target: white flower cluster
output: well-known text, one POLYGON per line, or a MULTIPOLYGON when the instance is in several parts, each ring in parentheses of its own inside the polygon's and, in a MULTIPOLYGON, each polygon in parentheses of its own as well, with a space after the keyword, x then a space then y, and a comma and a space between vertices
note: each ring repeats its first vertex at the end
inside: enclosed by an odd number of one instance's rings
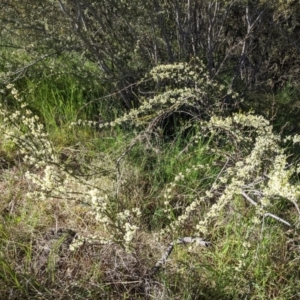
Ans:
POLYGON ((192 81, 195 83, 199 82, 200 84, 204 81, 209 81, 209 75, 202 61, 195 59, 194 62, 189 63, 181 63, 171 64, 159 65, 153 68, 150 73, 153 79, 157 82, 164 80, 172 82, 172 84, 180 85, 181 84, 186 84, 192 81))
POLYGON ((95 235, 84 235, 76 234, 76 238, 73 239, 71 244, 69 246, 69 250, 74 251, 75 251, 79 248, 84 244, 90 244, 95 243, 104 245, 107 244, 111 243, 111 241, 107 241, 109 240, 99 238, 99 236, 95 235))
POLYGON ((4 136, 4 138, 9 139, 16 145, 20 152, 24 157, 25 162, 38 167, 45 166, 49 162, 59 162, 54 152, 53 147, 50 141, 43 125, 40 121, 38 116, 34 115, 28 107, 27 103, 21 98, 15 87, 10 83, 6 88, 10 90, 11 94, 20 105, 19 109, 15 110, 12 112, 2 104, 0 104, 0 113, 3 118, 0 129, 1 132, 4 136))
MULTIPOLYGON (((38 199, 42 200, 46 200, 48 196, 60 198, 66 194, 66 180, 63 180, 62 172, 54 165, 46 165, 43 170, 43 174, 38 174, 28 171, 25 174, 26 178, 30 180, 35 186, 39 193, 38 199)), ((32 198, 37 196, 36 191, 32 193, 28 192, 27 196, 32 198)))
POLYGON ((110 233, 109 237, 110 241, 121 243, 127 251, 130 251, 131 246, 136 233, 139 228, 136 224, 138 223, 141 216, 141 212, 139 208, 127 209, 123 211, 116 213, 113 209, 108 196, 103 194, 99 189, 91 189, 86 196, 86 200, 91 206, 91 211, 95 216, 97 221, 103 225, 106 232, 110 233))

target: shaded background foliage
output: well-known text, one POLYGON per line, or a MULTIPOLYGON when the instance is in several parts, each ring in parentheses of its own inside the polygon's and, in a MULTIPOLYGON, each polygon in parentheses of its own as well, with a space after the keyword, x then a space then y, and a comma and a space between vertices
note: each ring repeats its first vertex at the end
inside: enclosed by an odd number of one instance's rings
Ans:
MULTIPOLYGON (((218 1, 198 0, 176 1, 172 0, 122 1, 107 0, 103 1, 84 0, 68 1, 70 0, 20 1, 7 0, 2 2, 0 11, 2 47, 19 55, 9 56, 4 50, 0 56, 1 78, 4 82, 19 81, 23 78, 37 79, 41 74, 54 72, 50 64, 44 61, 63 59, 59 72, 69 72, 78 78, 79 84, 84 85, 88 82, 93 82, 94 87, 102 85, 106 93, 118 92, 113 99, 115 104, 120 103, 126 109, 139 106, 139 90, 134 84, 142 78, 150 69, 159 64, 188 62, 195 56, 204 61, 211 77, 248 96, 243 108, 257 110, 268 117, 273 117, 276 110, 279 117, 278 129, 288 120, 294 120, 287 128, 288 132, 299 128, 295 117, 298 112, 298 101, 293 95, 299 90, 300 14, 300 2, 291 0, 273 1, 258 0, 254 1, 218 1), (284 92, 286 96, 284 103, 277 101, 275 97, 264 97, 266 93, 270 95, 284 92), (91 64, 95 67, 87 69, 85 64, 91 64), (283 109, 287 118, 280 113, 283 109), (294 111, 289 116, 288 111, 294 111), (266 99, 261 101, 262 96, 266 99)), ((152 91, 156 88, 150 84, 145 86, 144 91, 152 91)), ((98 95, 104 94, 103 89, 98 95)))

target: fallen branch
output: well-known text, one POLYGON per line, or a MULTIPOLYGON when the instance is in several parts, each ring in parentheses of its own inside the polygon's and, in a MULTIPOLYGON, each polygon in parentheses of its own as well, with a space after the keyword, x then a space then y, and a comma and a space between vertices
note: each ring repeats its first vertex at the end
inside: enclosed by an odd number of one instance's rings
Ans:
MULTIPOLYGON (((279 221, 288 226, 291 226, 291 224, 283 219, 271 213, 268 212, 264 214, 263 217, 270 217, 277 220, 278 221, 279 221)), ((252 205, 256 206, 259 204, 256 202, 243 191, 241 193, 244 198, 249 201, 252 205)))
POLYGON ((195 243, 199 246, 207 247, 211 244, 201 238, 184 237, 178 239, 174 242, 171 242, 164 253, 161 259, 157 261, 157 262, 153 268, 151 269, 150 274, 146 274, 151 276, 155 275, 166 262, 173 250, 175 245, 182 244, 186 244, 195 243))

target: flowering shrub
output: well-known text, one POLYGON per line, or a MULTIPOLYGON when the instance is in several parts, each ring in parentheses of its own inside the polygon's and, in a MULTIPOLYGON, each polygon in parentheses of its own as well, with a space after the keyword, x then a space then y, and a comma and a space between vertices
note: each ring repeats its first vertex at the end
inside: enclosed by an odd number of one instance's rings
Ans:
MULTIPOLYGON (((227 118, 213 116, 210 120, 201 122, 201 131, 194 138, 194 142, 210 136, 210 141, 207 147, 207 153, 212 155, 223 164, 213 183, 208 190, 198 191, 194 199, 185 209, 184 213, 171 223, 169 228, 163 230, 162 233, 171 232, 177 232, 184 227, 187 222, 196 217, 194 230, 194 234, 207 234, 211 223, 215 221, 221 223, 221 212, 226 207, 233 204, 236 197, 242 197, 251 204, 255 206, 256 212, 252 220, 254 224, 260 224, 265 216, 271 217, 289 226, 289 222, 269 212, 277 199, 285 199, 293 204, 300 217, 299 203, 300 189, 298 184, 293 182, 292 178, 298 171, 299 166, 288 162, 288 156, 281 144, 289 139, 293 143, 299 143, 298 136, 289 137, 282 141, 280 136, 272 131, 272 127, 267 120, 260 116, 239 113, 227 118), (204 218, 199 218, 198 214, 202 203, 209 201, 215 199, 204 218)), ((186 175, 192 171, 200 172, 212 166, 206 165, 200 165, 186 170, 186 174, 178 174, 165 190, 165 212, 171 216, 173 208, 169 200, 178 183, 184 181, 186 175)))
MULTIPOLYGON (((105 176, 90 175, 89 173, 79 176, 67 168, 65 164, 61 162, 54 146, 50 140, 43 124, 40 123, 39 118, 32 113, 27 107, 27 103, 20 97, 18 92, 13 85, 6 86, 19 104, 19 108, 14 111, 12 111, 2 104, 0 111, 2 116, 1 133, 5 139, 12 141, 18 149, 24 161, 30 167, 25 176, 33 183, 33 191, 28 193, 27 196, 37 200, 45 201, 50 198, 67 199, 75 201, 79 204, 88 205, 97 222, 103 225, 103 234, 95 237, 102 242, 117 242, 129 250, 133 239, 138 228, 137 223, 139 222, 140 212, 139 208, 134 208, 131 210, 118 208, 117 201, 117 196, 114 190, 114 183, 112 178, 105 178, 105 176)), ((98 168, 95 163, 94 168, 98 168)))
MULTIPOLYGON (((189 190, 188 194, 193 200, 185 203, 181 214, 174 213, 175 208, 172 201, 178 185, 190 185, 190 174, 197 174, 192 178, 210 177, 211 164, 199 164, 189 167, 185 171, 174 175, 174 180, 166 185, 162 193, 164 200, 164 211, 169 219, 170 225, 161 230, 160 236, 177 236, 188 228, 190 234, 197 236, 209 234, 210 226, 215 222, 222 223, 222 212, 226 207, 234 205, 234 199, 243 198, 255 207, 255 213, 252 220, 253 224, 260 224, 265 217, 271 217, 289 226, 290 222, 271 213, 273 203, 282 198, 291 202, 300 215, 298 204, 300 189, 291 179, 299 169, 288 162, 288 155, 282 145, 287 142, 296 143, 300 140, 298 136, 287 137, 283 140, 280 135, 273 132, 272 127, 264 117, 246 113, 237 113, 230 116, 221 116, 226 97, 237 100, 238 94, 211 80, 200 61, 196 61, 190 64, 179 64, 158 66, 150 72, 150 77, 157 85, 156 93, 151 98, 142 97, 140 108, 131 110, 121 117, 100 125, 100 127, 113 127, 124 122, 147 126, 147 130, 141 130, 140 137, 151 139, 151 133, 155 131, 160 120, 167 115, 180 110, 185 106, 205 111, 205 117, 196 117, 190 120, 190 126, 197 125, 199 129, 185 150, 193 149, 197 151, 198 143, 205 145, 201 149, 204 155, 211 157, 217 162, 222 165, 207 189, 193 191, 189 190), (210 203, 209 209, 204 214, 202 208, 204 203, 210 203)), ((122 183, 114 176, 110 178, 110 185, 104 186, 101 176, 85 174, 79 176, 66 169, 59 159, 44 127, 39 120, 27 107, 26 103, 13 86, 9 84, 8 88, 19 104, 19 108, 11 113, 3 104, 1 107, 2 123, 1 127, 2 135, 16 144, 26 163, 34 167, 26 175, 34 185, 34 191, 27 195, 44 201, 50 198, 62 198, 71 199, 89 206, 92 214, 103 229, 97 238, 104 242, 118 242, 128 251, 134 243, 135 235, 141 227, 141 218, 142 212, 140 207, 126 207, 126 202, 121 205, 116 187, 127 183, 122 183)), ((97 125, 92 122, 80 120, 72 125, 97 125)), ((138 140, 134 139, 129 143, 130 147, 138 140)), ((113 171, 118 174, 118 167, 113 171)))
POLYGON ((178 63, 158 66, 153 68, 149 74, 139 84, 145 84, 151 82, 156 85, 155 93, 149 93, 154 96, 147 97, 143 96, 140 97, 140 107, 133 109, 112 121, 99 124, 95 122, 83 120, 78 120, 72 123, 73 126, 77 125, 98 126, 101 128, 112 127, 128 122, 138 126, 146 126, 150 124, 156 124, 168 116, 177 111, 183 112, 189 115, 195 116, 201 113, 201 117, 208 116, 224 112, 228 103, 224 100, 230 98, 231 103, 236 105, 239 95, 231 90, 233 89, 227 89, 224 84, 219 84, 210 78, 208 73, 205 69, 204 65, 199 59, 195 59, 188 63, 178 63))

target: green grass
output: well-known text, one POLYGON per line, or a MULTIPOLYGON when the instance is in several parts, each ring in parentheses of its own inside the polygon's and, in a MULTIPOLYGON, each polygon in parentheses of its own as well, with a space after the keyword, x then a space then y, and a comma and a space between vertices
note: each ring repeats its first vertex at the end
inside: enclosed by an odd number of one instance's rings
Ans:
MULTIPOLYGON (((144 211, 144 218, 147 219, 147 227, 157 229, 165 227, 170 221, 164 212, 164 204, 165 200, 163 191, 167 185, 173 182, 176 175, 180 173, 185 174, 185 180, 177 185, 173 193, 172 203, 176 206, 184 207, 191 203, 197 195, 197 191, 207 189, 214 179, 219 170, 218 166, 214 165, 215 157, 206 153, 207 141, 201 141, 196 144, 193 143, 191 138, 187 137, 184 140, 179 131, 177 138, 170 142, 163 142, 145 147, 143 142, 136 145, 128 156, 128 160, 135 170, 136 170, 131 182, 133 186, 127 188, 138 188, 140 201, 144 211), (204 165, 209 166, 207 172, 191 171, 187 174, 187 169, 191 169, 194 165, 204 165)), ((181 208, 174 210, 174 217, 182 212, 181 208)))
POLYGON ((164 275, 165 284, 169 287, 173 296, 183 299, 290 299, 296 294, 297 282, 292 279, 296 271, 296 265, 291 262, 291 255, 285 247, 286 237, 279 225, 266 226, 263 230, 259 227, 254 227, 249 224, 249 219, 245 217, 237 218, 233 217, 229 223, 214 229, 211 235, 214 240, 212 248, 206 250, 194 248, 187 254, 187 250, 178 247, 169 266, 164 275))

